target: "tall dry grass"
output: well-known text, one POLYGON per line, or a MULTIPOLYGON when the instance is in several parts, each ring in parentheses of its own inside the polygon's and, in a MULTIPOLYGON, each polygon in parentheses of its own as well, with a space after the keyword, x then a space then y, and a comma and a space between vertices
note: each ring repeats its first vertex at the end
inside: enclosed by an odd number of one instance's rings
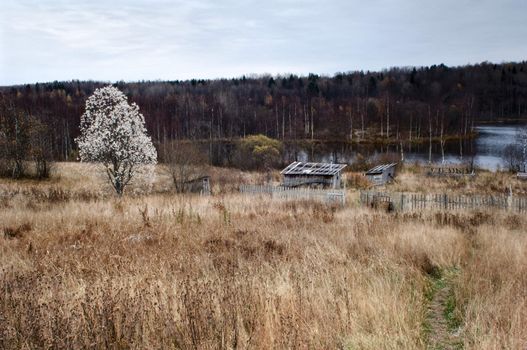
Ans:
POLYGON ((517 179, 515 175, 505 171, 493 172, 482 170, 477 170, 475 176, 453 177, 431 177, 426 175, 426 167, 414 166, 407 166, 402 168, 400 172, 396 177, 395 182, 389 186, 390 190, 402 192, 441 193, 480 194, 495 194, 508 195, 511 189, 514 195, 523 196, 527 196, 527 182, 517 179))
POLYGON ((356 207, 334 208, 307 202, 284 202, 232 193, 209 197, 162 194, 140 195, 118 199, 99 192, 86 176, 84 183, 71 179, 88 175, 64 173, 62 179, 49 185, 69 195, 41 195, 52 190, 43 187, 27 192, 35 184, 3 183, 4 192, 18 188, 22 192, 2 197, 0 219, 0 348, 175 348, 274 349, 279 348, 422 349, 427 347, 427 292, 437 271, 453 268, 460 270, 453 284, 457 312, 461 315, 462 325, 459 337, 468 349, 518 348, 527 344, 527 271, 525 218, 501 213, 435 213, 389 214, 356 207))

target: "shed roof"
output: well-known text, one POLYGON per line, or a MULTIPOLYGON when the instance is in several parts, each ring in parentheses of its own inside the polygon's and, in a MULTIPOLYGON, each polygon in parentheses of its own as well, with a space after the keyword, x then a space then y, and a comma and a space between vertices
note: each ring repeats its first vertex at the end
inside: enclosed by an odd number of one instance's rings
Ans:
POLYGON ((366 175, 370 175, 379 174, 388 169, 398 164, 396 163, 390 163, 388 164, 384 164, 378 165, 371 169, 366 172, 366 175))
POLYGON ((336 174, 346 167, 346 164, 322 163, 313 163, 293 162, 283 170, 282 169, 281 174, 288 175, 327 175, 331 176, 336 174))

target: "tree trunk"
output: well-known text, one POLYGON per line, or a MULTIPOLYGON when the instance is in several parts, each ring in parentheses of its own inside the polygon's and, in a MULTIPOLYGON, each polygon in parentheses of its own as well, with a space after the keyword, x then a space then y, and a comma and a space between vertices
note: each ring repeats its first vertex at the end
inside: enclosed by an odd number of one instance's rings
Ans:
POLYGON ((350 142, 353 141, 353 126, 352 109, 350 104, 349 109, 349 113, 350 127, 350 131, 349 136, 350 142))
POLYGON ((279 126, 279 122, 278 113, 276 105, 275 106, 275 111, 276 127, 276 139, 279 139, 280 137, 279 126))
MULTIPOLYGON (((444 148, 445 144, 444 135, 444 113, 443 111, 441 118, 440 137, 440 141, 442 160, 442 164, 446 163, 445 162, 445 155, 444 148)), ((439 113, 439 111, 436 112, 439 113)))
POLYGON ((432 162, 432 125, 431 114, 430 105, 428 105, 428 110, 429 128, 429 164, 433 163, 432 162))
POLYGON ((311 126, 311 140, 315 139, 314 138, 314 109, 312 105, 311 106, 311 124, 310 122, 311 126))
POLYGON ((283 99, 282 101, 282 141, 285 137, 285 111, 283 99))
POLYGON ((363 111, 360 107, 360 100, 361 99, 357 98, 357 108, 360 114, 361 120, 361 133, 360 139, 361 141, 364 136, 364 118, 363 111))
POLYGON ((387 114, 386 131, 386 138, 389 138, 390 136, 390 99, 388 94, 387 103, 387 114))

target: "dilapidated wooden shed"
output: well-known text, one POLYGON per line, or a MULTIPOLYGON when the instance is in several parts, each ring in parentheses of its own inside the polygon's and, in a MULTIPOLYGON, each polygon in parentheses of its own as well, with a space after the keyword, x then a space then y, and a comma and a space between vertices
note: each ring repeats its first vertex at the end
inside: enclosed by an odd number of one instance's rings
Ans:
POLYGON ((385 164, 378 165, 373 168, 369 170, 365 173, 366 177, 375 185, 383 185, 390 182, 394 180, 395 176, 396 168, 397 163, 391 163, 385 164))
POLYGON ((342 187, 342 171, 346 166, 346 164, 299 162, 294 162, 281 171, 282 177, 282 186, 288 187, 311 186, 321 185, 322 186, 336 189, 342 187))

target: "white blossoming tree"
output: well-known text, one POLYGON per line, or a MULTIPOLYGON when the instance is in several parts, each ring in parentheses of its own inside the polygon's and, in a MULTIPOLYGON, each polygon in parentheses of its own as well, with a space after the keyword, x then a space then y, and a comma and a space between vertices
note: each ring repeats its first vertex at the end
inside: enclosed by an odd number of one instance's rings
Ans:
POLYGON ((107 86, 96 90, 87 100, 85 112, 81 118, 80 128, 81 134, 76 140, 79 147, 79 155, 82 162, 98 162, 104 166, 109 181, 119 196, 123 194, 125 188, 137 173, 139 168, 144 165, 154 165, 157 161, 157 153, 147 132, 143 115, 139 112, 139 108, 135 103, 129 104, 125 95, 118 89, 112 86, 107 86))

